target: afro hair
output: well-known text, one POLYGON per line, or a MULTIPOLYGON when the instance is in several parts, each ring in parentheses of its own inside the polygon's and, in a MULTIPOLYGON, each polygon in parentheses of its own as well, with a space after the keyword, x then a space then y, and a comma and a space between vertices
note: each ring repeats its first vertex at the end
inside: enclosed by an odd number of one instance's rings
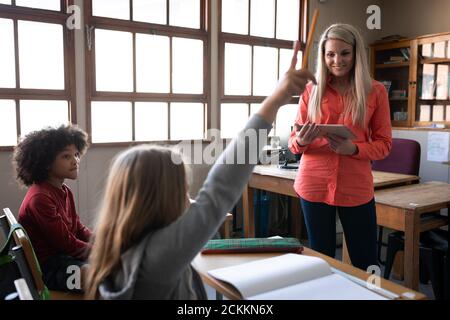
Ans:
POLYGON ((57 154, 62 151, 69 145, 75 145, 80 154, 84 154, 88 146, 87 135, 84 131, 73 125, 63 125, 57 128, 47 128, 37 131, 31 132, 15 147, 13 157, 13 165, 16 173, 16 177, 19 182, 26 186, 30 186, 34 183, 40 183, 46 181, 49 175, 49 168, 56 158, 57 154))

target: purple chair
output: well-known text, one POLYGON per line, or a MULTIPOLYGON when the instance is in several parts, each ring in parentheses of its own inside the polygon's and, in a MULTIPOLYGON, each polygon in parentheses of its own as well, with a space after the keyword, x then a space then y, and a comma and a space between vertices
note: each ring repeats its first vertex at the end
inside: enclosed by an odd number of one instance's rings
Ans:
POLYGON ((392 141, 392 148, 390 153, 384 160, 373 161, 372 165, 372 169, 377 171, 381 171, 404 174, 413 175, 418 175, 420 166, 421 149, 420 145, 416 140, 393 138, 392 141))
MULTIPOLYGON (((373 161, 372 165, 372 169, 376 171, 380 171, 404 174, 413 175, 418 175, 420 166, 421 147, 417 141, 408 139, 393 138, 391 152, 385 159, 381 160, 373 161)), ((379 226, 378 245, 378 259, 381 264, 385 264, 381 259, 381 251, 382 243, 383 227, 379 226)))

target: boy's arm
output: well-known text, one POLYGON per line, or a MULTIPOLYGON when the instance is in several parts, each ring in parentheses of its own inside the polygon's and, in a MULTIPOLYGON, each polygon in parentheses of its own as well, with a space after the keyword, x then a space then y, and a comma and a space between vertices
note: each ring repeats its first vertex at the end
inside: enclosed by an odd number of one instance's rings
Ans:
POLYGON ((92 231, 84 225, 82 223, 80 220, 79 216, 77 214, 77 230, 76 237, 81 240, 87 242, 89 242, 92 236, 92 231))
POLYGON ((29 209, 33 214, 34 220, 40 230, 42 230, 42 234, 48 239, 46 240, 62 252, 75 258, 79 259, 86 260, 91 248, 91 244, 76 237, 69 229, 58 211, 58 208, 53 203, 51 199, 44 195, 39 195, 33 197, 30 201, 29 209))

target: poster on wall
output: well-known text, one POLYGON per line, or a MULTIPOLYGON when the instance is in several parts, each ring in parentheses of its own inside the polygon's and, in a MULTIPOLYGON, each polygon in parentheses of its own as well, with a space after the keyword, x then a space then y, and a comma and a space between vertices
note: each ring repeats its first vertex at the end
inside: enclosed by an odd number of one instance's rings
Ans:
POLYGON ((449 162, 449 150, 450 136, 450 132, 428 132, 428 138, 427 159, 428 161, 441 162, 449 162))

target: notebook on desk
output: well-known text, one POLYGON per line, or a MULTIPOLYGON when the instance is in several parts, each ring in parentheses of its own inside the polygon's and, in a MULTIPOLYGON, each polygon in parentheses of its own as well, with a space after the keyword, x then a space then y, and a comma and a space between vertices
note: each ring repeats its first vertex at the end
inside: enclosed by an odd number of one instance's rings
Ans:
POLYGON ((303 245, 295 238, 288 238, 275 237, 271 238, 245 238, 223 239, 217 239, 209 240, 207 244, 202 248, 201 253, 204 254, 213 254, 236 253, 255 253, 288 252, 301 253, 303 250, 303 245))
POLYGON ((342 275, 334 273, 326 261, 320 258, 289 253, 283 255, 242 264, 208 271, 208 274, 217 279, 230 284, 238 291, 244 299, 255 300, 388 300, 384 296, 352 281, 342 275))

